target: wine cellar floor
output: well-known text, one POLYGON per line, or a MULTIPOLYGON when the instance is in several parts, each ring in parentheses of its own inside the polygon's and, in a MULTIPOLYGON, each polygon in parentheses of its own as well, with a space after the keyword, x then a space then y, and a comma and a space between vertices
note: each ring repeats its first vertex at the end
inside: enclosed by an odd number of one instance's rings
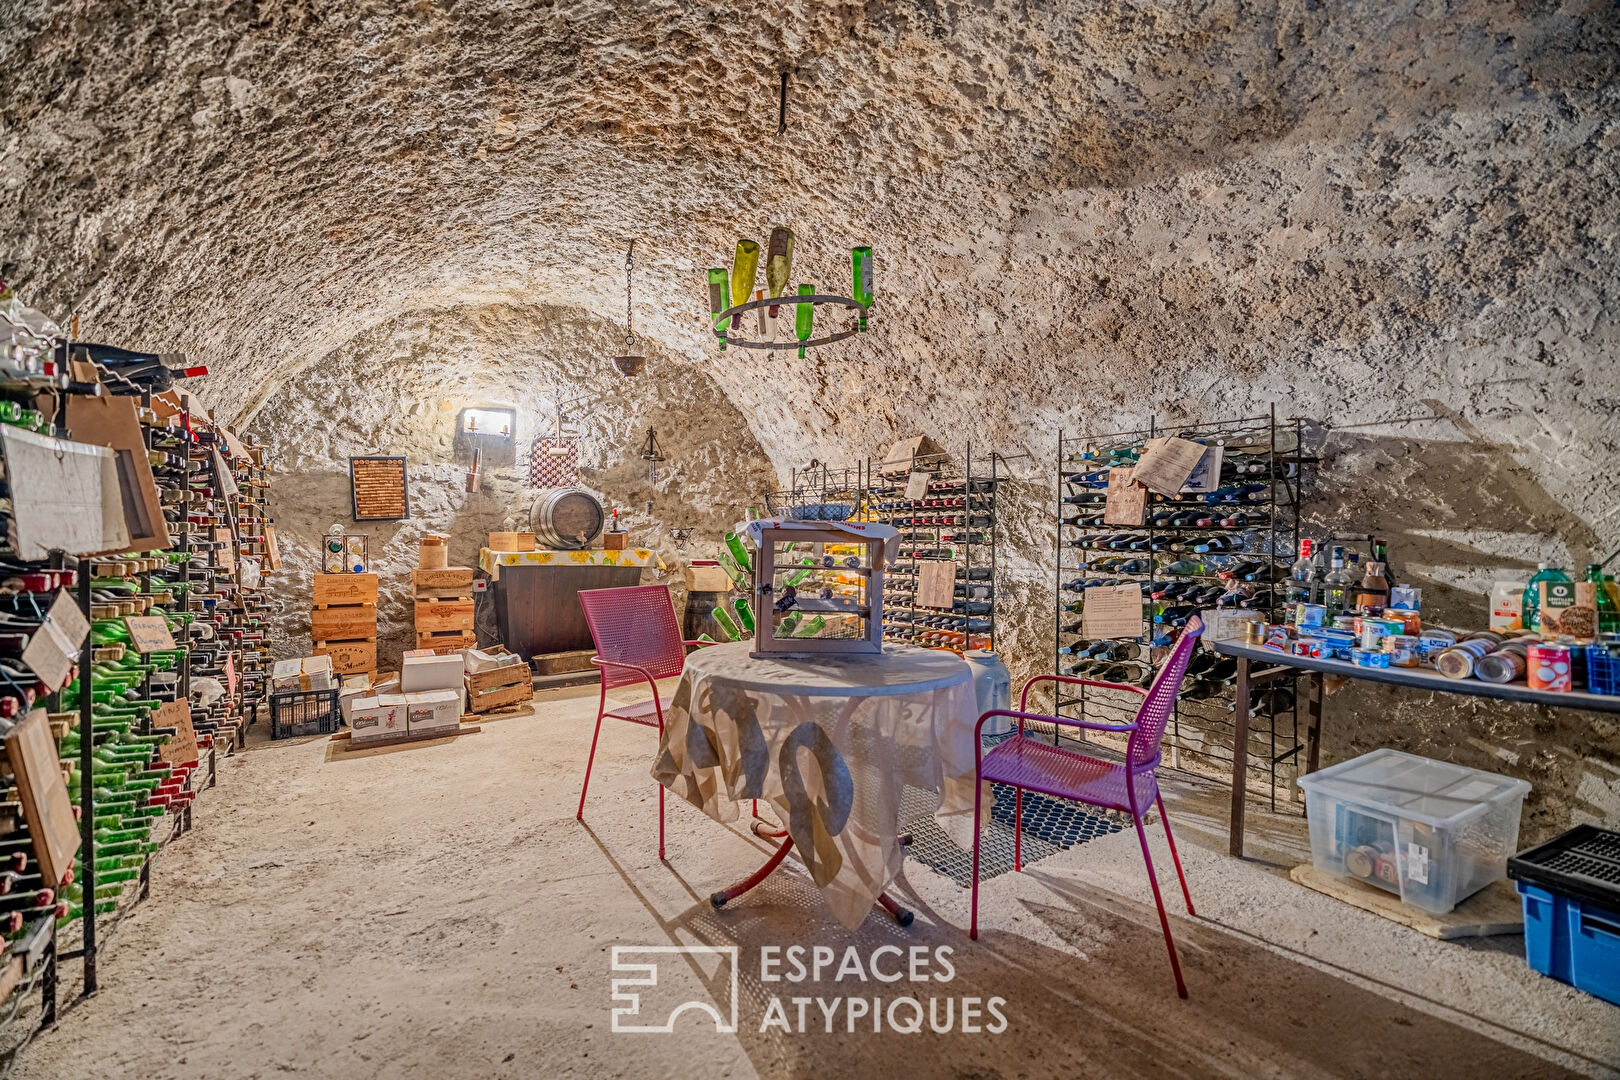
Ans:
MULTIPOLYGON (((967 941, 968 891, 910 861, 900 897, 919 914, 909 930, 874 915, 852 934, 832 920, 800 871, 780 875, 721 913, 709 907, 708 892, 753 870, 766 856, 763 843, 671 801, 667 865, 656 854, 656 793, 645 766, 652 732, 620 723, 605 727, 585 820, 573 818, 597 694, 586 690, 542 694, 533 713, 489 721, 478 735, 406 747, 339 753, 324 739, 257 745, 224 763, 219 787, 203 797, 196 829, 157 858, 152 897, 123 923, 102 954, 100 994, 75 1005, 21 1057, 16 1078, 362 1076, 431 1078, 860 1076, 1435 1075, 1601 1075, 1620 1055, 1609 1006, 1527 970, 1517 936, 1466 943, 1433 941, 1286 881, 1305 848, 1302 822, 1251 807, 1250 860, 1224 858, 1225 790, 1179 777, 1170 798, 1199 915, 1174 921, 1191 997, 1177 1001, 1132 830, 1097 837, 984 887, 980 942, 967 941), (738 1034, 703 1033, 708 1017, 683 1016, 680 1039, 610 1031, 611 945, 738 944, 742 955, 738 1034), (1009 1033, 954 1034, 924 1060, 904 1033, 846 1037, 841 1011, 830 1035, 813 1003, 800 1034, 790 996, 1004 997, 1009 1033), (758 947, 798 942, 869 954, 880 945, 951 947, 955 980, 899 990, 877 982, 761 983, 758 947), (771 995, 781 995, 795 1031, 760 1030, 771 995)), ((724 978, 698 987, 698 966, 665 964, 669 980, 692 979, 694 996, 724 998, 724 978)), ((1155 856, 1169 870, 1168 854, 1154 825, 1155 856)))

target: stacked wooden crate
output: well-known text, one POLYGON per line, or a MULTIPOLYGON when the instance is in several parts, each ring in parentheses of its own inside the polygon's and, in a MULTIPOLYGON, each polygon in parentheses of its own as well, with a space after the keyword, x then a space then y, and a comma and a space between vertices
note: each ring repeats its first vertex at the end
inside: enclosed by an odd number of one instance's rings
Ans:
POLYGON ((378 575, 373 573, 354 574, 318 574, 314 575, 311 620, 311 635, 314 655, 331 655, 334 672, 341 674, 376 673, 378 575))
POLYGON ((475 647, 474 616, 473 567, 446 567, 434 569, 415 569, 412 574, 415 597, 416 648, 440 652, 475 647))

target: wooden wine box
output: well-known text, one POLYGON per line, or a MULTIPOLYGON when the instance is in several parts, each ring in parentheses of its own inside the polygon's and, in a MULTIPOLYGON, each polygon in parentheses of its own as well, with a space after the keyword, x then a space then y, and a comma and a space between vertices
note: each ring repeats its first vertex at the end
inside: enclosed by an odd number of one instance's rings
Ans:
POLYGON ((368 640, 375 640, 377 633, 375 604, 356 604, 315 608, 311 613, 311 639, 316 642, 368 640))
POLYGON ((376 651, 376 641, 319 641, 314 643, 313 655, 327 655, 331 657, 334 672, 340 674, 358 674, 373 673, 377 670, 376 651))
POLYGON ((414 612, 417 649, 431 649, 441 652, 475 646, 474 618, 475 606, 473 583, 474 571, 471 567, 448 567, 440 569, 416 569, 412 574, 415 595, 414 612))
POLYGON ((374 573, 354 574, 314 574, 312 602, 315 606, 332 605, 377 604, 379 590, 379 577, 374 573))
POLYGON ((465 685, 469 712, 480 713, 531 700, 533 696, 533 687, 530 669, 527 664, 517 663, 512 665, 465 675, 465 685))

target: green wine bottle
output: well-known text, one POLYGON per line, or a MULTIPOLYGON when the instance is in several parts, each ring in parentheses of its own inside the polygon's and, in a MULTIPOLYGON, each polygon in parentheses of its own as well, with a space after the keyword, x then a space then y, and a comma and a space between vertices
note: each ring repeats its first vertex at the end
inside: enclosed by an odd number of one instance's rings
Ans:
MULTIPOLYGON (((786 288, 791 275, 794 241, 793 233, 784 226, 773 227, 768 243, 766 270, 766 278, 769 297, 774 298, 781 296, 786 288)), ((779 305, 770 305, 767 309, 770 318, 775 319, 779 313, 779 305)))
MULTIPOLYGON (((733 266, 730 278, 730 297, 732 306, 747 301, 754 287, 759 258, 759 244, 751 240, 739 240, 736 245, 733 266)), ((731 321, 731 329, 740 329, 742 315, 738 313, 733 315, 731 321)))
POLYGON ((852 249, 853 288, 852 297, 861 307, 858 318, 858 331, 863 332, 867 331, 867 312, 873 304, 872 280, 873 272, 873 254, 871 246, 860 246, 852 249))
POLYGON ((810 638, 819 636, 826 624, 825 618, 818 614, 802 623, 792 635, 798 638, 810 638))
POLYGON ((726 330, 724 320, 720 318, 721 314, 731 306, 729 300, 729 276, 724 268, 710 268, 708 272, 710 305, 711 309, 711 323, 723 351, 726 345, 726 330))
POLYGON ((755 630, 755 618, 747 598, 739 597, 733 600, 733 608, 740 623, 747 634, 752 635, 755 630))
POLYGON ((744 636, 733 619, 731 614, 722 603, 716 606, 712 612, 714 620, 725 636, 727 641, 740 641, 744 636))
MULTIPOLYGON (((801 301, 797 306, 795 325, 796 338, 800 343, 797 356, 804 358, 806 354, 805 342, 812 336, 814 309, 814 304, 801 301)), ((809 296, 815 294, 815 285, 801 282, 797 291, 801 297, 809 296)))
POLYGON ((727 532, 723 539, 727 548, 740 567, 746 572, 751 574, 753 570, 748 550, 736 532, 727 532))

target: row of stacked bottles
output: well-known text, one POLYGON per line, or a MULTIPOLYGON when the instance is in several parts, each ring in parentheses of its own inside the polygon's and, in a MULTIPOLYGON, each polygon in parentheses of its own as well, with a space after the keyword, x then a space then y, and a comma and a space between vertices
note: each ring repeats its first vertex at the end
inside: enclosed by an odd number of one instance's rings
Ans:
MULTIPOLYGON (((1287 605, 1288 582, 1299 537, 1303 471, 1312 461, 1301 451, 1301 421, 1280 424, 1272 415, 1163 429, 1159 426, 1076 440, 1060 433, 1057 483, 1058 541, 1056 560, 1055 671, 1109 683, 1146 686, 1178 632, 1194 615, 1223 609, 1252 610, 1272 618, 1287 605), (1220 471, 1212 490, 1168 496, 1148 493, 1140 526, 1107 523, 1109 471, 1134 466, 1149 440, 1168 435, 1222 447, 1220 471), (1087 589, 1129 585, 1141 589, 1144 612, 1138 633, 1113 637, 1089 636, 1084 632, 1087 589)), ((1230 764, 1231 700, 1237 661, 1200 649, 1189 666, 1167 742, 1173 762, 1202 757, 1214 770, 1230 764)), ((1255 724, 1253 759, 1266 763, 1274 799, 1280 766, 1290 764, 1299 753, 1297 712, 1290 688, 1270 687, 1258 691, 1250 709, 1271 721, 1255 724)), ((1107 722, 1129 721, 1139 700, 1138 695, 1081 687, 1058 698, 1060 714, 1107 722)))
MULTIPOLYGON (((191 410, 189 398, 173 389, 174 380, 206 373, 202 367, 175 367, 169 358, 76 342, 0 287, 0 376, 0 423, 14 424, 72 447, 68 405, 73 396, 131 398, 170 547, 115 555, 57 552, 41 560, 19 556, 8 461, 0 511, 0 736, 25 724, 46 724, 79 836, 67 871, 45 874, 41 838, 25 811, 16 738, 7 741, 8 796, 0 808, 0 932, 8 942, 0 967, 0 1061, 9 1060, 32 1033, 54 1021, 58 959, 83 960, 82 992, 95 992, 98 926, 101 938, 150 888, 152 855, 190 827, 196 793, 216 780, 218 757, 240 747, 253 704, 251 672, 266 661, 248 634, 261 633, 234 567, 239 518, 221 474, 243 450, 232 435, 191 410), (78 632, 62 640, 79 649, 58 683, 36 670, 35 638, 56 634, 69 621, 78 632), (145 632, 160 624, 173 643, 138 642, 128 619, 145 616, 145 632), (40 1014, 21 1008, 32 991, 43 988, 40 1014)), ((42 779, 34 775, 28 787, 37 802, 42 779)))

